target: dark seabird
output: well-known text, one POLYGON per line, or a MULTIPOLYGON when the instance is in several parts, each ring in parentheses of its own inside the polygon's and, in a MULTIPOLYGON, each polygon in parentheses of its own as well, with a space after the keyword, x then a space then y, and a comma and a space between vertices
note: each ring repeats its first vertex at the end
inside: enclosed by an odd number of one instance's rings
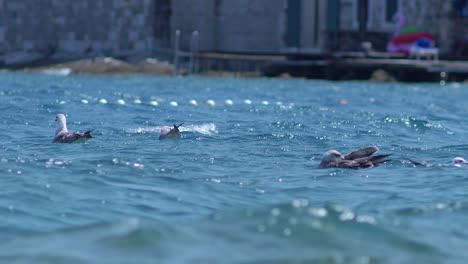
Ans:
POLYGON ((353 151, 343 156, 341 153, 335 150, 329 150, 323 155, 322 160, 320 164, 320 168, 337 168, 356 169, 371 168, 379 165, 385 162, 390 161, 390 159, 385 159, 391 155, 389 154, 377 155, 373 156, 371 155, 379 150, 377 147, 373 146, 353 151))
POLYGON ((58 128, 57 128, 55 136, 53 140, 53 143, 83 143, 92 138, 94 137, 90 134, 90 133, 95 129, 84 132, 68 132, 66 124, 66 119, 65 115, 61 114, 58 114, 55 120, 57 123, 58 128))
POLYGON ((179 127, 183 125, 183 123, 179 125, 178 126, 174 124, 172 128, 168 126, 163 126, 160 133, 159 140, 166 139, 179 139, 181 138, 181 134, 179 128, 179 127))

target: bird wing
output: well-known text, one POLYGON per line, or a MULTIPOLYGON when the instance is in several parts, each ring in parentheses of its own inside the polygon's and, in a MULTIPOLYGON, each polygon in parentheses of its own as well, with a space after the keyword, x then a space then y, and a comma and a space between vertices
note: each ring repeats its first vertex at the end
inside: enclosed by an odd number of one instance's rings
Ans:
POLYGON ((56 136, 55 137, 53 141, 55 143, 71 143, 80 138, 85 134, 83 133, 77 132, 73 132, 71 133, 61 133, 56 136))
POLYGON ((374 167, 374 165, 370 160, 366 159, 359 159, 355 160, 342 160, 334 162, 329 163, 329 167, 343 168, 348 169, 356 169, 369 168, 374 167))
POLYGON ((368 168, 376 166, 378 166, 383 163, 390 161, 391 160, 386 158, 390 156, 390 154, 382 154, 384 155, 379 155, 367 157, 359 158, 351 161, 355 163, 358 168, 368 168))
POLYGON ((93 137, 90 133, 92 130, 85 132, 78 132, 64 133, 60 133, 54 137, 53 143, 82 143, 93 137))
POLYGON ((407 160, 413 165, 416 166, 430 166, 430 164, 428 162, 424 161, 421 162, 410 159, 407 160))
POLYGON ((172 138, 181 138, 181 134, 178 128, 173 128, 175 129, 170 129, 172 130, 168 133, 167 137, 172 138))
POLYGON ((356 150, 349 153, 344 156, 344 159, 347 160, 354 160, 360 158, 368 157, 379 150, 377 147, 373 146, 372 147, 368 147, 356 150))
POLYGON ((381 155, 377 155, 369 157, 369 159, 374 165, 378 165, 392 160, 387 157, 391 156, 391 154, 383 154, 381 155))
POLYGON ((344 159, 345 160, 339 160, 328 163, 326 166, 321 166, 321 168, 333 168, 333 167, 337 168, 354 169, 358 169, 371 168, 379 165, 385 162, 387 162, 391 160, 386 158, 390 156, 390 154, 384 154, 382 155, 378 155, 369 157, 365 157, 348 160, 344 159))

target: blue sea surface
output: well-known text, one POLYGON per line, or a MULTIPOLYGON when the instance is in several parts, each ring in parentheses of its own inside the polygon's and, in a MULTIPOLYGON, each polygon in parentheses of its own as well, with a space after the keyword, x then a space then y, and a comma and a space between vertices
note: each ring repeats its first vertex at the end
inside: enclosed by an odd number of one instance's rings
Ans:
POLYGON ((456 156, 468 157, 468 85, 464 84, 337 82, 298 79, 234 78, 127 76, 62 76, 6 73, 0 75, 0 263, 306 263, 468 263, 468 167, 453 167, 450 162, 456 156), (367 170, 317 169, 324 151, 335 149, 345 153, 354 149, 374 145, 380 148, 379 154, 391 154, 392 162, 367 170), (69 130, 93 130, 95 138, 84 144, 51 144, 57 126, 53 120, 58 113, 67 114, 69 130), (161 126, 183 123, 181 140, 158 140, 161 126), (426 162, 429 166, 413 166, 407 159, 426 162))

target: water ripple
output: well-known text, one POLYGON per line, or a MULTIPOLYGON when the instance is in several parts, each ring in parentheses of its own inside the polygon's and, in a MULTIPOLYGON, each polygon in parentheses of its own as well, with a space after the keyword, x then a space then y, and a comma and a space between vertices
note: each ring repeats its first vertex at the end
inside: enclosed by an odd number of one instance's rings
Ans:
POLYGON ((466 204, 468 200, 466 167, 456 168, 449 163, 455 156, 467 157, 468 116, 465 107, 468 90, 465 84, 448 85, 354 82, 333 82, 312 80, 255 78, 243 79, 191 77, 119 76, 62 76, 8 73, 0 75, 0 109, 2 113, 0 132, 0 215, 0 229, 4 235, 0 261, 8 263, 113 263, 120 262, 153 263, 155 259, 163 263, 444 263, 467 259, 466 204), (336 149, 344 152, 366 146, 379 146, 381 153, 390 153, 393 161, 370 170, 318 169, 324 151, 336 149), (55 129, 54 117, 58 113, 67 113, 69 130, 94 129, 95 138, 84 144, 51 144, 55 129), (161 126, 182 123, 182 139, 177 141, 158 141, 161 126), (424 162, 428 166, 414 166, 408 159, 424 162))

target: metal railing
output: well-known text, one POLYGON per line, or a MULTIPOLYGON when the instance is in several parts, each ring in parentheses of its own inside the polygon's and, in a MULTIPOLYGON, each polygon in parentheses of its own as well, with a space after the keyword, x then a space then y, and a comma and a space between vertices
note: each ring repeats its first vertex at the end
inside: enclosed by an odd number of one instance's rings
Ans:
POLYGON ((199 31, 193 31, 191 35, 190 44, 190 52, 185 52, 180 49, 180 45, 181 31, 177 29, 175 33, 174 50, 174 59, 173 63, 174 65, 173 72, 173 76, 177 76, 179 72, 180 66, 180 58, 186 57, 189 61, 188 70, 188 74, 193 74, 193 72, 197 72, 198 65, 197 62, 197 58, 194 54, 198 53, 199 49, 199 31))

